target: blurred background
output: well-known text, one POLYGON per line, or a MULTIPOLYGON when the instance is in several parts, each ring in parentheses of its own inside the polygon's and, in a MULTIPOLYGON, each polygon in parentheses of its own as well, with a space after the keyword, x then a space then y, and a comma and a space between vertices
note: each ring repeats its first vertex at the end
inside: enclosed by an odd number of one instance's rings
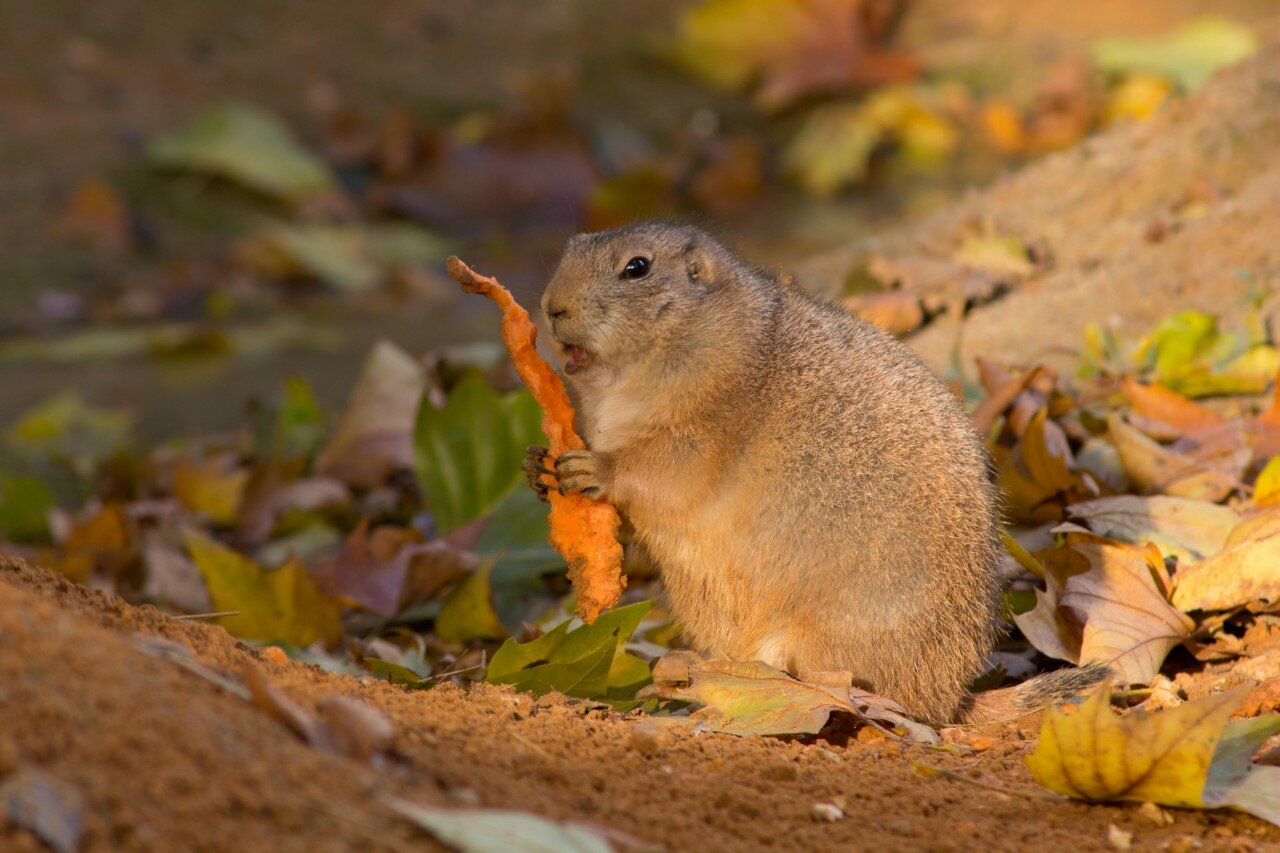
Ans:
POLYGON ((775 0, 543 0, 219 3, 49 0, 0 7, 0 425, 65 389, 89 403, 126 409, 149 441, 222 431, 241 424, 248 402, 278 395, 282 376, 303 376, 325 409, 342 405, 372 341, 386 337, 413 353, 496 339, 491 306, 462 299, 441 275, 441 258, 454 251, 532 300, 553 267, 565 236, 649 216, 690 216, 712 227, 760 262, 787 271, 824 251, 855 243, 894 223, 922 215, 1017 166, 1118 122, 1140 121, 1255 49, 1276 24, 1277 4, 1268 0, 1082 0, 1069 4, 1004 0, 965 5, 937 0, 824 0, 809 7, 775 0))

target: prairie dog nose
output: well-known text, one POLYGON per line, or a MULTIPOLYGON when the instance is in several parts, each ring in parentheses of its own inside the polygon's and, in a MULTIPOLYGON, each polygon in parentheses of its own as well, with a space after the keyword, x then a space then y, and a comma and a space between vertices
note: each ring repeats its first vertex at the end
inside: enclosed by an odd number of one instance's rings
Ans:
POLYGON ((562 319, 568 316, 569 312, 568 308, 559 303, 549 302, 545 310, 547 315, 551 319, 562 319))

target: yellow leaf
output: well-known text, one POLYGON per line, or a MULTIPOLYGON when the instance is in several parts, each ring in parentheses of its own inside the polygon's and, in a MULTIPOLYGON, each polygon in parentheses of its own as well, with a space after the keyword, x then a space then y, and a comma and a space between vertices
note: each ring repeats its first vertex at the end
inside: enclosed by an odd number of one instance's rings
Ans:
POLYGON ((490 578, 494 562, 488 561, 469 573, 445 598, 435 624, 437 636, 442 640, 454 642, 465 642, 478 639, 499 639, 506 637, 507 633, 495 611, 492 600, 490 578))
POLYGON ((236 637, 264 642, 283 641, 304 647, 322 639, 327 644, 335 643, 342 633, 339 608, 318 590, 296 556, 279 569, 268 570, 199 532, 188 530, 183 533, 185 543, 208 588, 213 608, 218 611, 235 611, 237 615, 221 617, 218 622, 236 637))
POLYGON ((1172 83, 1165 77, 1158 74, 1140 73, 1128 77, 1113 90, 1108 97, 1104 112, 1104 121, 1110 123, 1122 120, 1141 120, 1150 117, 1165 103, 1174 90, 1172 83))
POLYGON ((957 263, 993 274, 1023 277, 1035 272, 1036 268, 1026 247, 1016 237, 992 232, 972 236, 966 239, 953 255, 953 260, 957 263))
POLYGON ((1259 507, 1268 506, 1280 502, 1280 455, 1271 459, 1259 474, 1255 482, 1253 500, 1254 504, 1259 507))
POLYGON ((1122 718, 1112 713, 1110 705, 1111 688, 1109 684, 1092 693, 1072 715, 1054 707, 1046 713, 1039 744, 1026 763, 1037 783, 1068 797, 1090 800, 1123 800, 1195 808, 1233 807, 1275 822, 1280 819, 1280 768, 1250 766, 1251 754, 1269 734, 1280 728, 1279 715, 1229 725, 1230 715, 1250 688, 1245 687, 1204 697, 1156 713, 1137 710, 1122 718))
POLYGON ((1184 610, 1225 610, 1258 600, 1274 603, 1280 600, 1280 544, 1280 507, 1272 507, 1239 523, 1229 536, 1221 552, 1199 563, 1180 569, 1177 575, 1177 585, 1173 595, 1173 604, 1184 610))
POLYGON ((249 475, 249 471, 242 469, 227 470, 220 462, 213 460, 202 463, 195 463, 184 459, 178 465, 174 473, 173 494, 182 505, 192 512, 201 513, 217 524, 230 525, 236 521, 249 475))

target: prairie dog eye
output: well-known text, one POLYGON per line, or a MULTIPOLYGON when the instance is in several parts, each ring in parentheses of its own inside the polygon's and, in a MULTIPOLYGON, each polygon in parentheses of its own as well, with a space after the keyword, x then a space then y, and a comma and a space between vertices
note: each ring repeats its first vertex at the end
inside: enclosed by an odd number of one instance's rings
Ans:
POLYGON ((621 278, 626 279, 639 279, 644 277, 650 272, 650 264, 649 260, 643 257, 637 256, 628 261, 621 273, 621 278))

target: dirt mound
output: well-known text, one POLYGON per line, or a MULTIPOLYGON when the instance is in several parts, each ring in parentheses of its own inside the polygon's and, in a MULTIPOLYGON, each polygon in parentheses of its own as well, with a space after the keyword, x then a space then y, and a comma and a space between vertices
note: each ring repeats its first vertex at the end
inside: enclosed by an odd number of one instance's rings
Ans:
MULTIPOLYGON (((1254 840, 1280 844, 1280 830, 1236 813, 1175 812, 1173 826, 1156 828, 1130 807, 1082 804, 1046 798, 1036 790, 1021 762, 1034 741, 1035 719, 986 732, 994 744, 970 758, 873 741, 800 743, 653 729, 583 703, 524 695, 484 685, 410 692, 376 680, 335 675, 295 662, 279 663, 216 628, 173 619, 149 607, 136 608, 12 559, 0 562, 0 776, 38 768, 85 798, 86 847, 145 849, 384 849, 432 843, 379 803, 379 795, 392 794, 426 804, 514 808, 604 826, 621 833, 619 850, 643 841, 680 849, 820 848, 1023 849, 1055 845, 1104 846, 1109 823, 1133 832, 1143 848, 1187 837, 1220 849, 1254 840), (138 635, 180 643, 206 668, 238 681, 246 667, 256 667, 292 698, 307 706, 332 693, 355 697, 389 714, 398 729, 394 755, 379 769, 311 749, 256 706, 171 660, 139 649, 138 635), (915 771, 919 761, 1009 788, 1010 794, 915 771), (823 822, 813 814, 816 803, 836 803, 845 819, 823 822)), ((0 844, 38 850, 34 836, 11 825, 0 829, 0 844)))
POLYGON ((924 220, 810 262, 800 277, 827 292, 839 292, 850 273, 877 266, 907 271, 899 283, 929 304, 952 306, 908 340, 935 370, 949 366, 959 337, 961 363, 971 371, 976 354, 1002 361, 1075 366, 1086 324, 1096 321, 1131 337, 1142 333, 1171 311, 1194 308, 1222 315, 1227 323, 1237 323, 1248 308, 1248 297, 1272 281, 1280 267, 1280 223, 1275 206, 1280 184, 1280 42, 1273 42, 1253 59, 1219 75, 1195 95, 1168 108, 1149 121, 1100 135, 1066 152, 1049 157, 924 220), (965 237, 984 226, 1020 239, 1051 259, 1046 269, 1007 289, 983 293, 959 325, 955 307, 965 302, 965 272, 949 261, 965 237))

